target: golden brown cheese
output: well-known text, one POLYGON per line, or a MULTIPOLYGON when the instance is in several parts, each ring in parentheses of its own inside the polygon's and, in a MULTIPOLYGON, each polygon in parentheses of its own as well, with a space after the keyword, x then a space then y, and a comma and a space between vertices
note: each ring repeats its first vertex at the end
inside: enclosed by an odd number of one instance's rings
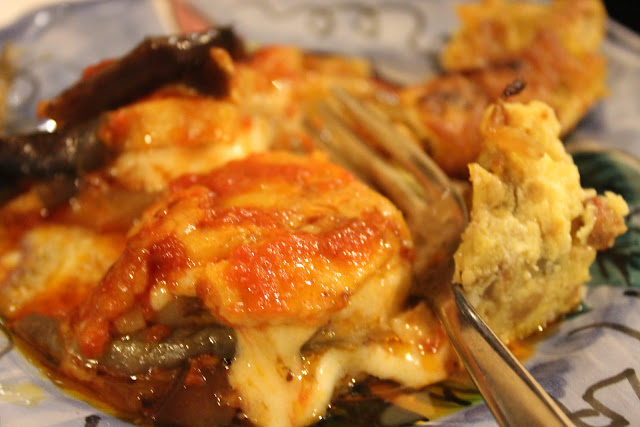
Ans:
POLYGON ((561 124, 561 136, 571 130, 593 105, 605 95, 606 65, 604 56, 599 52, 605 21, 604 8, 599 0, 587 0, 574 2, 558 0, 550 4, 544 4, 516 1, 489 0, 476 4, 464 5, 461 9, 464 25, 445 48, 443 60, 447 73, 415 86, 400 90, 401 104, 416 111, 419 121, 424 126, 424 148, 447 173, 466 177, 468 163, 475 161, 481 149, 482 141, 480 126, 484 111, 490 104, 502 98, 504 89, 516 79, 524 83, 524 90, 508 99, 515 102, 543 101, 552 107, 561 124), (569 24, 557 22, 555 17, 570 18, 569 24))
MULTIPOLYGON (((363 280, 383 266, 394 252, 410 257, 410 240, 400 214, 392 205, 357 181, 348 173, 316 157, 305 160, 281 153, 248 158, 239 162, 232 162, 205 175, 187 175, 172 183, 170 191, 163 201, 151 208, 130 236, 124 253, 104 279, 98 291, 81 310, 81 331, 91 329, 90 325, 112 321, 129 310, 136 300, 156 286, 167 287, 172 294, 200 297, 221 322, 236 326, 310 321, 323 322, 328 314, 344 308, 363 280)), ((81 348, 101 345, 94 339, 82 339, 81 348)))
POLYGON ((589 278, 589 267, 595 258, 597 249, 612 244, 615 237, 626 230, 623 219, 628 209, 622 197, 608 193, 604 196, 596 196, 595 191, 581 188, 578 170, 558 138, 560 126, 552 110, 539 101, 527 104, 501 103, 489 108, 483 122, 484 148, 478 163, 469 166, 473 190, 471 221, 463 235, 461 244, 455 255, 456 267, 455 280, 461 283, 472 305, 504 341, 524 337, 577 307, 582 296, 583 285, 589 278), (602 229, 609 230, 601 236, 602 229))
POLYGON ((455 8, 463 26, 453 37, 441 54, 441 62, 446 70, 457 70, 478 68, 510 60, 513 55, 530 45, 542 33, 555 33, 570 55, 580 55, 597 51, 604 37, 606 16, 606 9, 600 0, 554 0, 549 3, 503 0, 483 0, 478 2, 460 4, 455 8))

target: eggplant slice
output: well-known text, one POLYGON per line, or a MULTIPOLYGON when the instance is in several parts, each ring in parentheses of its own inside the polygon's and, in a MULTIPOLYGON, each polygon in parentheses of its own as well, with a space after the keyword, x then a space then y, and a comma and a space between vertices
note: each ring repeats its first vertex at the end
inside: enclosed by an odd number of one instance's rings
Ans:
MULTIPOLYGON (((189 359, 205 354, 213 355, 224 360, 232 360, 235 353, 235 333, 232 328, 217 324, 198 327, 183 327, 175 329, 168 337, 158 341, 147 340, 146 329, 122 336, 112 341, 106 351, 97 362, 98 368, 115 376, 128 376, 147 373, 155 368, 170 369, 186 364, 189 359)), ((62 358, 64 351, 63 340, 59 332, 59 320, 37 313, 33 313, 25 316, 13 323, 13 331, 23 340, 29 343, 56 366, 62 358)))
POLYGON ((79 176, 104 165, 111 154, 97 136, 99 114, 133 102, 168 84, 180 82, 193 87, 202 93, 217 97, 228 95, 230 80, 229 69, 217 56, 211 54, 211 49, 217 47, 226 50, 232 58, 237 59, 245 54, 244 45, 231 28, 224 27, 191 34, 148 38, 123 57, 103 66, 86 76, 51 100, 44 101, 40 106, 39 115, 56 121, 56 131, 0 136, 0 203, 12 198, 22 190, 23 184, 35 180, 50 180, 54 178, 66 188, 79 176))
POLYGON ((241 57, 244 53, 243 43, 230 28, 224 27, 186 35, 148 38, 123 57, 79 81, 56 97, 40 105, 40 115, 55 120, 59 128, 86 121, 105 111, 111 110, 135 101, 164 85, 175 82, 183 82, 195 87, 202 92, 216 96, 228 94, 229 84, 227 71, 210 54, 210 49, 216 47, 224 49, 235 59, 241 57))

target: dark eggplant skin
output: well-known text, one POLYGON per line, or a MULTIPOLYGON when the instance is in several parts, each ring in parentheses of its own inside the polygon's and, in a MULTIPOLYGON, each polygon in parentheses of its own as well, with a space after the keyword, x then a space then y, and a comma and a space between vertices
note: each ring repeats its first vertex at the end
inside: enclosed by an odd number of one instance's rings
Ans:
MULTIPOLYGON (((55 382, 88 398, 90 402, 100 401, 124 419, 143 425, 183 425, 187 426, 248 425, 236 418, 238 411, 236 400, 227 381, 227 367, 235 351, 235 335, 231 329, 220 325, 213 325, 197 328, 178 328, 161 342, 153 343, 127 335, 115 340, 108 352, 118 354, 106 355, 101 360, 86 361, 79 357, 75 361, 67 355, 66 344, 60 332, 60 320, 33 312, 12 323, 1 323, 11 330, 13 339, 21 346, 25 346, 30 358, 37 361, 55 382), (202 376, 201 383, 186 382, 190 366, 189 358, 210 354, 215 361, 218 357, 223 363, 205 364, 199 372, 202 376), (96 374, 76 377, 68 371, 69 363, 76 364, 83 369, 94 369, 96 374), (231 394, 230 398, 223 398, 227 394, 231 394)), ((142 336, 145 331, 139 331, 136 335, 142 336)))
POLYGON ((31 344, 36 351, 47 359, 52 364, 57 365, 63 356, 64 346, 62 338, 59 331, 59 322, 57 319, 37 313, 33 313, 23 317, 10 325, 12 332, 26 342, 31 344))
POLYGON ((0 136, 0 204, 21 192, 21 185, 27 181, 56 179, 66 193, 73 194, 73 188, 67 183, 73 183, 75 178, 104 165, 109 160, 109 151, 97 136, 99 117, 101 113, 129 104, 168 84, 180 82, 193 87, 202 93, 217 97, 228 95, 230 82, 229 69, 209 53, 212 47, 224 48, 234 60, 245 55, 244 44, 228 26, 189 34, 147 38, 130 52, 82 79, 52 99, 41 102, 39 114, 56 122, 56 130, 52 132, 39 132, 0 136))
POLYGON ((0 137, 0 175, 8 180, 30 178, 49 178, 59 174, 81 175, 102 165, 106 159, 108 150, 96 135, 97 121, 90 121, 70 128, 51 132, 38 132, 0 137))
POLYGON ((189 358, 205 354, 211 354, 227 360, 233 359, 235 352, 235 331, 228 327, 220 325, 210 325, 199 329, 181 328, 174 330, 171 335, 159 342, 149 342, 144 340, 144 331, 123 336, 111 342, 107 350, 98 361, 100 368, 106 371, 121 375, 134 375, 148 372, 153 368, 171 369, 186 363, 189 358))
MULTIPOLYGON (((124 335, 113 340, 99 359, 90 363, 95 365, 100 371, 107 372, 116 377, 144 374, 156 368, 172 369, 186 364, 190 358, 206 354, 212 355, 225 360, 232 360, 235 354, 236 342, 235 332, 232 328, 217 324, 175 328, 170 335, 159 341, 148 341, 144 330, 124 335)), ((60 333, 60 325, 57 319, 37 313, 33 313, 20 318, 11 325, 14 333, 32 346, 52 364, 57 365, 65 355, 65 342, 60 333)))
POLYGON ((97 121, 93 120, 67 129, 50 132, 38 132, 0 137, 0 204, 21 192, 21 183, 36 180, 46 180, 46 183, 39 184, 39 192, 47 206, 52 207, 72 196, 77 191, 76 178, 105 164, 110 157, 109 149, 97 138, 97 121))
POLYGON ((102 112, 114 109, 132 102, 169 83, 182 82, 195 87, 202 92, 220 97, 228 92, 228 74, 209 53, 212 47, 224 48, 235 59, 244 56, 244 45, 230 27, 220 27, 193 34, 147 38, 126 55, 92 74, 82 79, 52 99, 42 103, 39 108, 39 115, 55 120, 59 129, 85 121, 96 116, 102 112))

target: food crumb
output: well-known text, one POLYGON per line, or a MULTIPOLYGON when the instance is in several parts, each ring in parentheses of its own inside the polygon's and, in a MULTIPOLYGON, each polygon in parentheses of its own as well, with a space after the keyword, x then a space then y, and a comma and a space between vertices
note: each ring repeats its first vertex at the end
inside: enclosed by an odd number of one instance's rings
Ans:
POLYGON ((94 427, 99 425, 101 419, 99 415, 94 414, 86 417, 85 418, 85 427, 94 427))

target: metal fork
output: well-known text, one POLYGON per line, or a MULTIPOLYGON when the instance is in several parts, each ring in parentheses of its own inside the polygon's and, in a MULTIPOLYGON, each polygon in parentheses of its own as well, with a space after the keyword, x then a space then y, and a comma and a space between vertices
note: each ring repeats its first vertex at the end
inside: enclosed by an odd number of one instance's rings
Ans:
POLYGON ((397 130, 381 112, 357 99, 342 89, 335 88, 331 98, 320 102, 310 110, 306 123, 314 139, 332 158, 384 192, 404 213, 413 238, 416 250, 415 280, 421 294, 439 318, 456 352, 497 421, 501 426, 573 426, 569 418, 488 327, 467 301, 460 286, 452 283, 454 266, 453 255, 460 241, 461 234, 468 221, 468 214, 465 202, 450 180, 413 140, 397 130))

